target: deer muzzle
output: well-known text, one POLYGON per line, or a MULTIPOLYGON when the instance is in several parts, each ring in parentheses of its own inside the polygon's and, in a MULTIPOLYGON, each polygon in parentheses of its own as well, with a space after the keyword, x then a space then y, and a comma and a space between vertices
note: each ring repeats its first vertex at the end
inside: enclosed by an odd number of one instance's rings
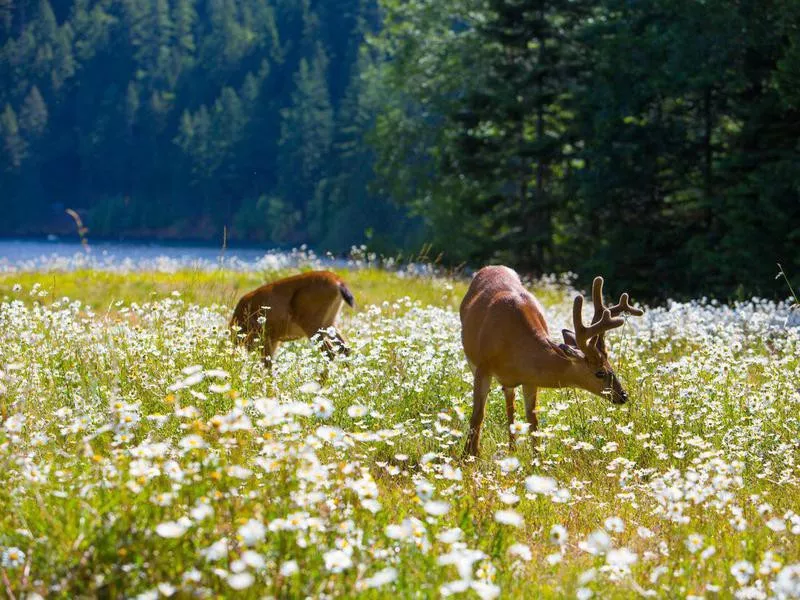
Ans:
POLYGON ((611 401, 615 404, 625 404, 628 400, 628 395, 622 386, 615 374, 611 373, 610 376, 609 386, 611 390, 611 401))

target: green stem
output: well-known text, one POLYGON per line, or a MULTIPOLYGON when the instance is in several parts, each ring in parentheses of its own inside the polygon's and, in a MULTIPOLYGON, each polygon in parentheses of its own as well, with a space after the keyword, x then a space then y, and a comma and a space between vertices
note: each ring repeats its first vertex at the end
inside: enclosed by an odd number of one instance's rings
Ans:
POLYGON ((776 279, 782 276, 786 282, 793 297, 795 301, 793 307, 800 307, 800 300, 794 290, 780 263, 776 263, 779 268, 779 273, 776 279))

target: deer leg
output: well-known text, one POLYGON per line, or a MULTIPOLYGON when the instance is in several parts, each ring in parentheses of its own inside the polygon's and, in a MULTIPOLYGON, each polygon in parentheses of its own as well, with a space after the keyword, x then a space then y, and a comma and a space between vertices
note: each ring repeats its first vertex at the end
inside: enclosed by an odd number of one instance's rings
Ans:
POLYGON ((526 418, 530 426, 530 434, 532 443, 535 451, 537 448, 537 437, 534 435, 538 428, 538 420, 536 412, 536 405, 538 392, 538 388, 536 386, 524 385, 523 390, 526 418))
POLYGON ((340 332, 336 328, 334 337, 340 346, 339 351, 346 356, 351 355, 351 348, 348 346, 340 332))
POLYGON ((480 439, 480 431, 485 414, 486 403, 491 380, 491 376, 478 367, 475 373, 473 395, 473 408, 470 423, 470 428, 467 441, 465 448, 465 454, 469 454, 473 456, 478 456, 480 439))
POLYGON ((330 348, 333 352, 348 355, 351 353, 351 349, 349 348, 340 332, 337 329, 333 328, 333 334, 328 333, 331 327, 327 327, 319 330, 320 336, 327 341, 330 348))
MULTIPOLYGON (((333 343, 331 341, 325 329, 320 328, 314 335, 318 337, 318 344, 328 360, 332 362, 335 358, 337 350, 333 343)), ((319 379, 319 383, 323 386, 328 379, 329 375, 329 368, 326 364, 320 374, 319 379)), ((315 338, 309 335, 313 345, 315 338)))
POLYGON ((325 333, 321 333, 321 341, 322 349, 325 354, 329 360, 333 361, 336 355, 336 350, 334 346, 328 338, 325 333))
POLYGON ((509 443, 511 449, 514 450, 516 446, 516 436, 512 429, 515 418, 515 408, 514 404, 515 400, 515 388, 511 387, 503 387, 502 389, 505 397, 506 411, 508 423, 509 443))
POLYGON ((320 346, 321 349, 329 360, 334 360, 336 353, 336 349, 330 340, 327 332, 327 328, 322 326, 317 327, 306 325, 300 325, 301 328, 305 334, 312 342, 312 344, 320 346), (319 341, 315 343, 315 336, 319 341))
POLYGON ((263 337, 261 340, 261 348, 262 360, 266 368, 271 371, 273 361, 273 357, 279 343, 278 341, 273 342, 269 337, 263 337))

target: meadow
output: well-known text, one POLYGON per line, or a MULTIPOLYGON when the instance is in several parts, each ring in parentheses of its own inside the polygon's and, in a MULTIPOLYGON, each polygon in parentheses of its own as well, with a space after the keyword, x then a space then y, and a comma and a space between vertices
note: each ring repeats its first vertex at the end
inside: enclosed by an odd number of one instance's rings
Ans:
MULTIPOLYGON (((623 407, 572 389, 540 391, 538 453, 523 439, 510 451, 502 395, 496 386, 490 397, 479 460, 462 457, 471 403, 472 378, 461 352, 457 307, 469 281, 424 268, 378 268, 363 259, 339 270, 356 296, 357 310, 344 310, 339 327, 355 351, 330 363, 307 340, 286 344, 279 349, 272 374, 265 371, 258 357, 233 343, 226 324, 237 295, 264 282, 315 265, 309 260, 200 267, 166 262, 41 264, 0 272, 0 588, 11 598, 63 597, 424 598, 800 598, 800 329, 785 326, 791 303, 755 300, 727 306, 704 300, 653 307, 607 336, 612 361, 632 400, 623 407)), ((551 277, 529 284, 545 305, 552 335, 569 325, 573 290, 567 277, 551 277)))

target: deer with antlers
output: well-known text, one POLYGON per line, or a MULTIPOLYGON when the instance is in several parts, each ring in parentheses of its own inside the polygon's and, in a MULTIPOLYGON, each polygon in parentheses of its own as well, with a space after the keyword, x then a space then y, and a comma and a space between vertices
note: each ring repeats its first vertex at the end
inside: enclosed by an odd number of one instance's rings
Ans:
POLYGON ((644 311, 631 307, 627 293, 623 293, 618 304, 608 307, 602 301, 603 278, 598 276, 594 280, 592 290, 594 316, 589 326, 584 325, 582 317, 583 295, 576 295, 573 306, 574 331, 563 329, 564 344, 551 340, 541 304, 523 285, 518 274, 505 266, 490 266, 482 269, 476 274, 460 306, 463 348, 474 375, 473 408, 465 452, 477 457, 479 450, 480 432, 485 413, 486 402, 492 378, 498 379, 505 397, 511 447, 516 442, 513 431, 515 388, 522 385, 526 417, 532 431, 537 429, 536 405, 538 388, 578 387, 599 395, 608 395, 614 404, 626 403, 628 397, 609 363, 604 336, 607 331, 623 325, 622 313, 641 316, 644 311))

